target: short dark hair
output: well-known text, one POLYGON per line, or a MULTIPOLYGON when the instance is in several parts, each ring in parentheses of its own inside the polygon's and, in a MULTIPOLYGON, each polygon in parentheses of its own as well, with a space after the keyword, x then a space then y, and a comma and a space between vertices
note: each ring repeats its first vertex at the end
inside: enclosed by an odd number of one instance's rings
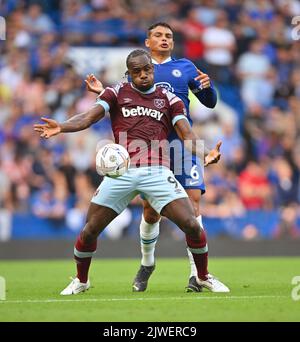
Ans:
POLYGON ((173 29, 172 28, 168 23, 164 22, 158 22, 153 24, 148 28, 147 33, 148 38, 150 35, 152 30, 159 26, 165 27, 169 29, 173 32, 173 29))
POLYGON ((131 59, 136 57, 144 55, 147 56, 151 63, 152 59, 150 55, 146 50, 140 49, 136 49, 134 50, 127 56, 126 63, 127 68, 129 68, 129 64, 131 59))

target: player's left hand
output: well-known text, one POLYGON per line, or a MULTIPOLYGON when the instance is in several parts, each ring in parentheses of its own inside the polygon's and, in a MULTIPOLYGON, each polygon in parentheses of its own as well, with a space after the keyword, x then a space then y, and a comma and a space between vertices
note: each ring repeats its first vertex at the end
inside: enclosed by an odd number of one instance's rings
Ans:
POLYGON ((221 144, 222 146, 222 141, 219 141, 216 145, 216 147, 209 152, 207 156, 206 154, 204 166, 208 166, 210 164, 217 163, 220 159, 221 155, 220 150, 221 144))
POLYGON ((197 69, 198 75, 199 76, 195 77, 195 80, 200 82, 202 87, 202 89, 208 88, 212 85, 210 83, 210 79, 208 75, 202 72, 201 70, 197 69))

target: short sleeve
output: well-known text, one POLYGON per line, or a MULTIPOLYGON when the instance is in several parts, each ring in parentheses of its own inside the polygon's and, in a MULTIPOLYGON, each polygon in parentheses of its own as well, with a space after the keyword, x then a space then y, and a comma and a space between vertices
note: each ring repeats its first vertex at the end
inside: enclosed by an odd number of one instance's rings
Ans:
POLYGON ((117 93, 115 89, 110 87, 106 87, 103 92, 98 96, 96 100, 96 104, 102 105, 107 113, 111 108, 113 108, 114 107, 117 101, 117 93))
POLYGON ((175 125, 179 120, 183 119, 188 120, 187 117, 187 112, 184 104, 183 101, 176 96, 174 96, 170 103, 170 112, 172 120, 172 125, 175 126, 175 125))

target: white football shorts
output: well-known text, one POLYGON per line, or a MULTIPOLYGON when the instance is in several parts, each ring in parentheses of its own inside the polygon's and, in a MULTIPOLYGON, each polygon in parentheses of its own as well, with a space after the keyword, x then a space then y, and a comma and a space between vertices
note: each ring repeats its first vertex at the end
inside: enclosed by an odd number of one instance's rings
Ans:
POLYGON ((151 207, 159 213, 168 204, 177 199, 189 197, 181 184, 177 181, 172 171, 163 166, 152 166, 150 167, 130 168, 125 174, 116 178, 108 177, 106 176, 96 191, 91 201, 93 203, 113 209, 116 213, 120 214, 128 205, 136 195, 141 194, 150 203, 151 207))

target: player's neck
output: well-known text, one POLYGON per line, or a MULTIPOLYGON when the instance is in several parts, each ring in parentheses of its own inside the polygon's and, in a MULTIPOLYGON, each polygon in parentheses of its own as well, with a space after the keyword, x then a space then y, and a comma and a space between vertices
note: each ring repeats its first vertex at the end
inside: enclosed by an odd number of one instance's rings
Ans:
POLYGON ((151 55, 152 59, 159 64, 161 64, 167 60, 167 59, 171 58, 171 56, 168 52, 168 54, 164 54, 152 52, 151 55))
POLYGON ((130 83, 132 88, 143 94, 148 94, 152 93, 156 90, 156 86, 155 84, 150 88, 147 90, 143 90, 145 91, 138 89, 131 81, 130 83))

